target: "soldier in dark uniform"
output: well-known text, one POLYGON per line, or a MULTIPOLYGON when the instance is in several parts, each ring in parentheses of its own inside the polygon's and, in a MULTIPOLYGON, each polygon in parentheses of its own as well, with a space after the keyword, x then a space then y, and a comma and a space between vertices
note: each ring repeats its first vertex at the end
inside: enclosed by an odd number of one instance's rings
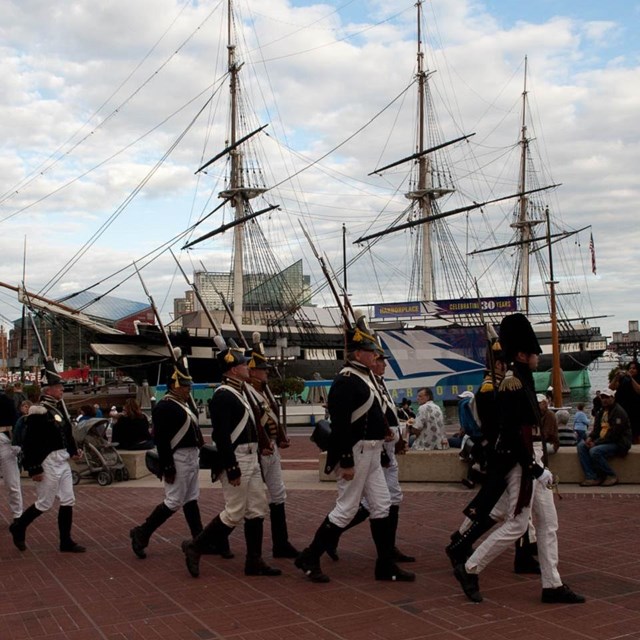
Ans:
MULTIPOLYGON (((390 496, 391 504, 389 514, 393 536, 393 547, 392 558, 394 562, 415 562, 415 558, 404 553, 396 546, 396 536, 399 518, 400 506, 403 500, 403 493, 399 481, 399 468, 396 455, 406 454, 407 444, 400 432, 398 416, 398 411, 384 380, 384 373, 386 366, 386 358, 380 345, 378 358, 371 365, 372 372, 380 390, 385 416, 391 435, 385 439, 383 446, 383 470, 390 496)), ((361 504, 353 520, 345 529, 349 529, 365 521, 369 516, 368 501, 363 497, 361 504)), ((337 550, 328 549, 327 553, 334 560, 338 560, 337 550)))
POLYGON ((272 553, 274 558, 296 558, 299 553, 289 541, 285 510, 286 490, 282 477, 282 470, 279 450, 290 447, 290 441, 280 421, 278 404, 267 383, 269 366, 259 332, 253 332, 253 347, 248 365, 251 382, 247 386, 247 396, 252 405, 267 445, 260 452, 260 463, 268 494, 272 540, 272 553))
POLYGON ((243 352, 234 345, 228 348, 222 336, 216 336, 215 340, 219 350, 217 358, 223 373, 223 382, 215 391, 209 405, 212 427, 212 435, 222 462, 223 471, 220 476, 225 504, 224 510, 213 519, 197 537, 182 544, 188 571, 194 577, 198 577, 200 556, 207 547, 223 548, 228 537, 235 527, 244 522, 244 532, 247 552, 244 573, 249 576, 277 576, 282 572, 266 564, 262 557, 263 521, 269 509, 258 457, 258 434, 255 414, 247 398, 245 385, 249 379, 248 364, 243 352))
POLYGON ((130 534, 132 550, 138 558, 144 559, 151 535, 181 507, 186 521, 193 536, 197 535, 203 530, 198 502, 199 492, 199 450, 203 442, 197 417, 189 403, 192 379, 188 372, 186 359, 177 348, 176 353, 178 359, 167 382, 168 393, 155 405, 152 414, 154 436, 164 483, 165 497, 164 501, 155 507, 144 523, 131 529, 130 534))
POLYGON ((542 576, 542 602, 571 604, 585 602, 584 598, 576 594, 561 581, 557 568, 557 516, 550 487, 553 480, 552 473, 536 460, 533 445, 533 430, 540 420, 532 372, 536 369, 541 350, 534 332, 526 317, 519 313, 504 318, 500 327, 500 340, 506 359, 512 366, 501 383, 497 398, 500 427, 493 465, 504 472, 505 489, 498 499, 485 493, 484 500, 475 499, 464 512, 472 523, 463 534, 461 544, 472 542, 498 522, 496 528, 465 562, 455 565, 454 574, 469 599, 475 602, 483 601, 479 589, 478 574, 495 558, 508 548, 526 532, 533 508, 542 541, 539 545, 540 561, 542 576))
MULTIPOLYGON (((492 326, 487 324, 487 334, 488 346, 486 356, 487 371, 475 396, 476 409, 483 439, 474 445, 472 452, 474 459, 480 460, 485 468, 489 466, 488 473, 483 487, 466 510, 472 512, 486 512, 489 505, 494 505, 506 488, 506 476, 512 465, 510 460, 505 461, 503 457, 494 455, 500 431, 501 419, 498 404, 497 394, 508 368, 508 364, 497 335, 492 326)), ((473 521, 466 518, 459 530, 452 534, 450 543, 445 549, 454 567, 458 564, 465 562, 472 553, 472 545, 483 533, 494 525, 493 519, 485 520, 485 526, 475 525, 473 535, 464 534, 473 521)), ((530 523, 529 529, 515 544, 514 572, 519 573, 531 573, 540 574, 539 564, 535 557, 537 549, 533 535, 533 528, 530 523)))
POLYGON ((340 535, 352 521, 358 510, 363 495, 368 501, 370 525, 378 556, 375 568, 375 578, 381 580, 414 581, 415 574, 401 570, 393 561, 394 536, 393 523, 390 514, 391 501, 381 462, 384 442, 389 432, 379 387, 370 369, 378 354, 378 345, 367 326, 365 317, 360 315, 355 328, 347 330, 347 363, 335 378, 328 395, 328 409, 331 420, 331 432, 327 454, 326 473, 338 469, 338 497, 334 509, 328 514, 311 543, 296 560, 295 564, 314 582, 329 582, 329 577, 320 569, 320 557, 326 551, 335 549, 340 535))
POLYGON ((86 551, 85 547, 75 542, 71 537, 73 510, 75 500, 69 459, 79 460, 82 454, 77 448, 72 432, 71 423, 62 399, 64 391, 61 376, 56 372, 53 360, 49 358, 45 362, 45 367, 41 373, 42 395, 39 403, 30 407, 23 442, 23 465, 36 484, 37 499, 9 528, 13 538, 14 545, 23 552, 26 548, 25 536, 28 525, 52 507, 57 496, 59 498, 58 523, 60 542, 59 549, 63 552, 79 553, 86 551))

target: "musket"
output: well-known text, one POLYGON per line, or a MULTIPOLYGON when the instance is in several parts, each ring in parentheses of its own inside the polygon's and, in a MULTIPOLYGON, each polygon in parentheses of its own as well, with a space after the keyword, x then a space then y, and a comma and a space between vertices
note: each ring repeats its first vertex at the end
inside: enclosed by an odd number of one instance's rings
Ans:
POLYGON ((198 301, 213 329, 216 334, 221 334, 221 328, 214 319, 206 304, 202 295, 198 287, 195 282, 190 282, 187 275, 173 252, 170 248, 169 251, 174 259, 186 282, 192 289, 198 301))
MULTIPOLYGON (((144 281, 135 261, 134 260, 133 265, 146 295, 164 339, 166 345, 168 349, 169 355, 175 367, 178 364, 179 360, 178 356, 174 350, 171 340, 162 321, 157 307, 144 281)), ((196 404, 190 392, 188 402, 190 408, 197 417, 199 414, 196 404)))
MULTIPOLYGON (((227 312, 236 331, 237 336, 240 341, 245 349, 248 350, 251 348, 248 343, 233 312, 225 297, 214 285, 214 290, 221 300, 226 312, 227 312)), ((206 269, 201 262, 202 267, 206 272, 206 269)), ((217 332, 221 335, 221 331, 217 332)))
MULTIPOLYGON (((320 256, 314 244, 301 222, 300 226, 311 248, 313 253, 319 264, 340 311, 346 328, 348 329, 352 328, 353 313, 350 317, 347 309, 337 289, 333 279, 330 273, 324 258, 320 256)), ((351 305, 347 302, 349 309, 351 305)))
MULTIPOLYGON (((43 359, 43 364, 50 356, 46 350, 44 343, 40 335, 32 310, 31 302, 23 282, 23 286, 27 302, 28 311, 27 312, 33 330, 43 359)), ((60 398, 59 402, 65 417, 71 425, 71 419, 67 408, 63 398, 60 398)))

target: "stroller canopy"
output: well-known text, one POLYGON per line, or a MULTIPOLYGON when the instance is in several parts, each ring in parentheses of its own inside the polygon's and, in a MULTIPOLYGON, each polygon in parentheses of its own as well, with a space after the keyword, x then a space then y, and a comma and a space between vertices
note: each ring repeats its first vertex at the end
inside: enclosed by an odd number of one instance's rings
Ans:
POLYGON ((109 419, 105 418, 90 418, 79 423, 75 426, 73 434, 78 445, 82 445, 87 435, 91 434, 105 439, 105 433, 109 423, 109 419))

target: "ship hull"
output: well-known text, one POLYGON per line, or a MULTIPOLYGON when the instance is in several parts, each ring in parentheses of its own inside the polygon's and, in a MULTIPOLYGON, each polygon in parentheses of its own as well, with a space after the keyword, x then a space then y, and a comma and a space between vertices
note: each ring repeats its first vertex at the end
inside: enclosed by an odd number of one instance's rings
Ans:
MULTIPOLYGON (((446 401, 456 399, 458 394, 466 390, 475 390, 482 380, 485 366, 486 342, 485 331, 481 326, 466 327, 414 328, 395 330, 378 329, 377 333, 388 356, 387 380, 393 396, 413 398, 421 386, 433 388, 436 399, 446 401)), ((168 352, 159 336, 128 336, 123 340, 109 335, 104 341, 92 343, 92 348, 103 359, 120 368, 137 382, 147 381, 151 384, 160 384, 164 382, 171 368, 168 352)), ((312 345, 307 349, 302 335, 290 341, 298 347, 302 357, 323 350, 324 354, 335 354, 328 358, 300 357, 288 359, 284 362, 284 375, 300 377, 307 380, 317 377, 331 380, 341 368, 344 358, 342 338, 334 332, 320 339, 316 334, 312 345)), ((591 336, 565 334, 561 347, 561 368, 567 372, 584 372, 584 374, 569 376, 570 382, 580 387, 589 386, 587 367, 605 351, 597 333, 591 336)), ((190 372, 196 382, 219 382, 222 375, 215 358, 211 338, 182 332, 171 336, 173 346, 180 346, 188 357, 190 372)), ((538 336, 543 350, 540 360, 537 379, 546 388, 544 373, 551 370, 550 338, 543 332, 538 336)))

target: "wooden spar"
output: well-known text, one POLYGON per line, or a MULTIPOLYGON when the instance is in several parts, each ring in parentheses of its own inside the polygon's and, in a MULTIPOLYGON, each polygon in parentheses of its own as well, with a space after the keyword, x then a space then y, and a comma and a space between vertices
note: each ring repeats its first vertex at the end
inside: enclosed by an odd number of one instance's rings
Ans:
POLYGON ((264 129, 269 125, 265 124, 254 131, 237 140, 234 144, 229 146, 206 163, 199 168, 195 173, 195 175, 201 172, 209 166, 220 158, 226 155, 235 149, 243 143, 264 129))
POLYGON ((416 153, 375 170, 367 175, 370 176, 379 174, 388 169, 413 160, 418 159, 425 155, 436 151, 469 138, 476 135, 475 133, 470 133, 472 134, 465 135, 435 146, 416 153))
POLYGON ((546 190, 560 186, 558 183, 544 187, 538 188, 493 199, 444 212, 415 220, 372 234, 357 239, 353 244, 358 244, 365 241, 394 232, 413 227, 450 216, 480 208, 486 205, 546 190))

